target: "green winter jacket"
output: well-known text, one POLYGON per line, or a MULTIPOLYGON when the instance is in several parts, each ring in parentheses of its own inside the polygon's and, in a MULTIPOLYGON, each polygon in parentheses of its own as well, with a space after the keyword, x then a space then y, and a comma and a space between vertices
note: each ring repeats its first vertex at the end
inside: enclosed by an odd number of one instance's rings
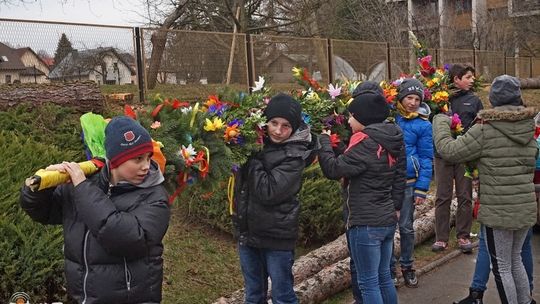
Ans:
POLYGON ((454 140, 451 134, 449 117, 441 114, 434 117, 433 124, 433 138, 437 150, 445 160, 457 163, 473 161, 477 163, 479 174, 481 203, 478 218, 479 222, 491 228, 513 230, 528 228, 535 224, 537 208, 534 189, 533 178, 535 167, 535 161, 538 150, 534 135, 535 126, 533 118, 538 113, 532 108, 527 108, 520 106, 503 106, 479 112, 478 117, 480 121, 472 127, 463 135, 454 140))

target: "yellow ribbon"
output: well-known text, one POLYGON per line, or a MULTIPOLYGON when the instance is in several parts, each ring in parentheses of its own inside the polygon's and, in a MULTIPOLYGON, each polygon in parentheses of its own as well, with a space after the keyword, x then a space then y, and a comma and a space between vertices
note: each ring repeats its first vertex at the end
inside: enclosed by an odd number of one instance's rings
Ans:
MULTIPOLYGON (((64 173, 57 171, 52 171, 48 170, 40 169, 31 177, 26 179, 25 184, 33 191, 39 191, 45 189, 50 188, 66 183, 70 180, 70 176, 68 173, 64 173)), ((92 175, 100 169, 91 161, 86 161, 84 162, 80 162, 79 165, 86 176, 92 175)))
POLYGON ((233 213, 234 195, 235 177, 233 173, 229 178, 227 191, 227 195, 229 204, 229 212, 231 216, 233 213))
POLYGON ((192 111, 192 115, 190 123, 190 128, 194 128, 193 127, 195 120, 199 107, 199 103, 196 103, 193 108, 192 111))

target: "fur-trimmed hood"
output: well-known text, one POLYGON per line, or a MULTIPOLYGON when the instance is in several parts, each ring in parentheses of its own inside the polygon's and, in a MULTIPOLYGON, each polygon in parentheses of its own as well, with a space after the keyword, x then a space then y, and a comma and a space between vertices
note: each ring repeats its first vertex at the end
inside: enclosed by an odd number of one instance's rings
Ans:
POLYGON ((480 119, 481 123, 488 124, 502 133, 513 141, 523 145, 529 144, 534 135, 535 127, 534 118, 538 112, 535 108, 528 108, 521 106, 515 106, 505 105, 507 106, 502 106, 491 109, 483 110, 478 113, 478 118, 480 119))
POLYGON ((538 110, 534 108, 527 108, 523 106, 512 106, 509 105, 497 107, 490 109, 481 110, 478 114, 478 119, 485 121, 517 121, 534 118, 538 114, 538 110))

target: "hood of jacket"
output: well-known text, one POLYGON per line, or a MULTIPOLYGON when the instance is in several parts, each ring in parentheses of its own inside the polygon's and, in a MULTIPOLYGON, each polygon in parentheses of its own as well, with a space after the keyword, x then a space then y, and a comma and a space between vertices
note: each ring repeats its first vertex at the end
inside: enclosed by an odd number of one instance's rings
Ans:
POLYGON ((395 156, 400 154, 400 153, 403 148, 403 136, 401 130, 395 124, 391 122, 385 121, 386 122, 368 125, 363 131, 366 134, 372 139, 386 149, 390 154, 395 156))
POLYGON ((535 127, 534 118, 538 113, 535 108, 528 108, 521 106, 502 106, 491 109, 481 110, 478 114, 478 118, 484 123, 488 123, 507 137, 518 144, 524 145, 528 144, 534 135, 535 127))

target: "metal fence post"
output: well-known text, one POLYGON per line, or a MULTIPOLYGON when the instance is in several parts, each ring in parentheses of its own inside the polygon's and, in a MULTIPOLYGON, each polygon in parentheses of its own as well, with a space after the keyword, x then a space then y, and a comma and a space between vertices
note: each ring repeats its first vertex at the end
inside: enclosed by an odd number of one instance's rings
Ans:
POLYGON ((334 79, 334 75, 333 58, 333 48, 332 39, 327 39, 328 57, 328 67, 329 79, 329 83, 333 83, 334 79))
POLYGON ((390 80, 392 77, 391 60, 390 44, 387 41, 386 43, 386 63, 387 69, 386 74, 387 72, 387 78, 385 79, 390 80))
POLYGON ((253 86, 254 88, 255 74, 254 60, 253 49, 252 38, 250 34, 246 34, 246 53, 247 71, 247 75, 249 92, 251 92, 252 88, 253 86))
POLYGON ((145 98, 145 94, 144 89, 145 91, 144 82, 144 70, 142 56, 141 37, 140 28, 135 26, 134 30, 135 36, 136 54, 137 76, 138 84, 139 98, 139 102, 144 102, 145 98))

